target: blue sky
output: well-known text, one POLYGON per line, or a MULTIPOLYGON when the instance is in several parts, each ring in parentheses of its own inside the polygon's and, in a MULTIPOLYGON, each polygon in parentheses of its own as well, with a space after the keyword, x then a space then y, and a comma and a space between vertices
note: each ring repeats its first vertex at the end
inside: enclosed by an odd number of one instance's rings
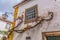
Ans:
MULTIPOLYGON (((6 12, 12 12, 13 14, 14 10, 13 6, 17 4, 23 0, 0 0, 0 16, 6 12)), ((11 18, 8 19, 11 20, 14 18, 12 16, 10 14, 10 17, 11 17, 13 18, 11 18)))

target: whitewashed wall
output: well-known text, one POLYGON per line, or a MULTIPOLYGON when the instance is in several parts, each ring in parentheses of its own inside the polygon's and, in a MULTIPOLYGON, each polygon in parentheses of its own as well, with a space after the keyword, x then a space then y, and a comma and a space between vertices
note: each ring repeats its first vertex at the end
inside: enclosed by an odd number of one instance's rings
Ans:
MULTIPOLYGON (((37 4, 38 6, 38 16, 40 16, 47 15, 48 11, 53 11, 54 12, 54 16, 52 20, 50 21, 45 21, 41 24, 36 27, 37 28, 31 29, 21 34, 15 32, 14 39, 15 40, 26 40, 26 36, 30 36, 31 38, 31 40, 42 40, 42 32, 53 31, 59 31, 60 29, 60 7, 59 3, 54 1, 55 0, 33 0, 24 5, 19 8, 19 10, 18 14, 19 12, 18 16, 19 16, 23 13, 25 13, 25 9, 29 8, 37 4)), ((24 22, 16 29, 20 29, 25 27, 26 25, 25 26, 24 22)), ((17 23, 18 23, 18 22, 17 21, 17 23)))
POLYGON ((8 31, 7 27, 6 29, 7 23, 7 22, 0 20, 0 30, 4 31, 8 31))

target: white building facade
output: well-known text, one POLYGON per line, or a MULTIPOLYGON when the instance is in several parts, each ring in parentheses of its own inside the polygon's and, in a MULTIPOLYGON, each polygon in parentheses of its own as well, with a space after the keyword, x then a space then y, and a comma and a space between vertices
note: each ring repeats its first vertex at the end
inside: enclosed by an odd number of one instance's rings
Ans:
MULTIPOLYGON (((46 20, 42 21, 42 23, 41 23, 36 26, 37 27, 31 28, 26 30, 26 31, 24 31, 23 33, 17 33, 17 32, 14 32, 14 40, 48 40, 48 39, 46 39, 46 36, 57 36, 57 34, 60 35, 60 32, 59 31, 60 31, 60 5, 59 5, 59 2, 55 1, 55 0, 31 0, 25 3, 24 5, 18 5, 19 6, 18 16, 23 15, 23 18, 22 19, 23 19, 23 22, 21 23, 21 25, 18 26, 18 27, 16 28, 16 30, 21 30, 24 29, 27 26, 27 27, 30 27, 31 26, 33 27, 34 25, 36 25, 37 23, 39 23, 40 20, 42 20, 44 18, 45 19, 44 17, 46 17, 47 20, 51 15, 48 15, 49 14, 49 12, 52 12, 53 14, 52 14, 53 15, 51 20, 46 21, 46 20), (28 16, 26 17, 26 13, 28 13, 28 10, 29 12, 32 10, 36 10, 34 11, 36 14, 35 14, 35 17, 32 18, 30 18, 31 19, 27 18, 28 16), (32 9, 33 8, 36 7, 36 9, 32 9), (36 19, 35 18, 36 17, 36 19), (34 19, 32 20, 32 19, 34 19), (29 20, 31 20, 29 21, 29 20), (35 21, 33 22, 33 21, 35 21), (30 11, 29 11, 30 10, 30 11), (39 17, 39 18, 38 18, 39 17), (41 17, 41 18, 40 17, 41 17), (50 33, 50 34, 49 34, 50 33)), ((18 24, 19 21, 16 21, 16 25, 18 24)), ((51 13, 50 13, 51 14, 51 13)))

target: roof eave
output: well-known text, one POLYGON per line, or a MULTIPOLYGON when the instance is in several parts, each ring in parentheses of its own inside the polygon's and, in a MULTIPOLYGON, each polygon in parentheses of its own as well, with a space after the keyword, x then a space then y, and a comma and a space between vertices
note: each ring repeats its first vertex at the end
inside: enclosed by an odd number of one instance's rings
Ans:
POLYGON ((13 23, 10 21, 0 17, 0 20, 4 21, 8 23, 13 23))
POLYGON ((31 0, 25 0, 21 2, 16 5, 13 6, 13 8, 19 7, 25 4, 31 0))

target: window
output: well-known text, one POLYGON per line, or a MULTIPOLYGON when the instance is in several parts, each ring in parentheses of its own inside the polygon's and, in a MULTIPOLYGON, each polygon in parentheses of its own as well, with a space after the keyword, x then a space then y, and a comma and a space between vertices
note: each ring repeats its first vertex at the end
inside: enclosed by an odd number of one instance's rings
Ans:
POLYGON ((54 1, 60 2, 60 0, 56 0, 54 1))
POLYGON ((57 32, 44 32, 42 38, 43 36, 43 40, 60 40, 60 32, 56 31, 57 32))
POLYGON ((48 35, 47 40, 60 40, 60 36, 49 36, 48 35))
POLYGON ((26 40, 31 40, 31 37, 26 37, 26 40))
POLYGON ((11 24, 7 23, 6 25, 6 29, 10 29, 11 24))
POLYGON ((30 8, 26 9, 25 16, 25 21, 26 23, 29 22, 33 22, 31 21, 36 20, 38 11, 37 10, 37 5, 34 6, 30 8))

